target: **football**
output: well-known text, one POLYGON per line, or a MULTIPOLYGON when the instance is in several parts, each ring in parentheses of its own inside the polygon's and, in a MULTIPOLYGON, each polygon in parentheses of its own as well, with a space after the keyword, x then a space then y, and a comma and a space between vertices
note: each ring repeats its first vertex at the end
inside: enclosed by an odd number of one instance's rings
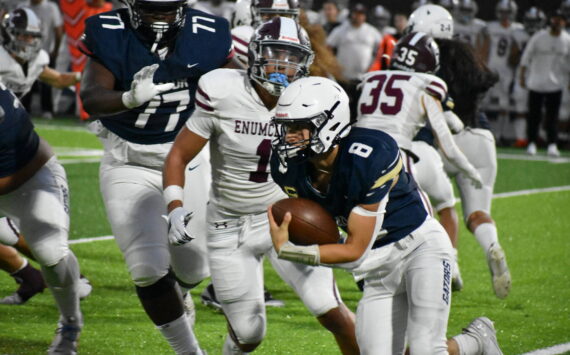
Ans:
POLYGON ((289 227, 289 238, 291 242, 298 245, 329 244, 338 242, 340 237, 338 228, 336 223, 330 214, 321 206, 317 203, 311 200, 302 198, 287 198, 279 201, 272 206, 272 213, 276 222, 281 225, 286 212, 291 212, 292 218, 289 227))

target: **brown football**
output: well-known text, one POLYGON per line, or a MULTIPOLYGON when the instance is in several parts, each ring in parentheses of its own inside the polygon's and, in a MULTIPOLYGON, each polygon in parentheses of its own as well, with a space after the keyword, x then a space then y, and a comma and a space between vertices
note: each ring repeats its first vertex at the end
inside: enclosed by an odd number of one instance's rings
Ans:
POLYGON ((300 245, 325 244, 337 243, 340 237, 337 225, 331 215, 320 205, 312 200, 301 198, 287 198, 279 201, 272 206, 272 213, 276 222, 280 225, 287 210, 291 213, 292 217, 289 227, 289 238, 292 243, 300 245))

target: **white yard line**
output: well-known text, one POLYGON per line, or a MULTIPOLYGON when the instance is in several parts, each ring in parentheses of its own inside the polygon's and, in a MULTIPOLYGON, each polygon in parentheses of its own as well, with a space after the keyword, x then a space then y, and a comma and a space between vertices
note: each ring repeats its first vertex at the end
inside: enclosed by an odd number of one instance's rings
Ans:
POLYGON ((67 147, 54 147, 54 150, 57 156, 82 156, 95 157, 99 157, 103 156, 104 152, 102 149, 89 149, 85 148, 67 147))
POLYGON ((570 163, 570 158, 564 157, 553 158, 545 155, 538 155, 532 156, 519 154, 503 153, 498 153, 497 156, 499 159, 514 160, 535 161, 548 162, 556 164, 570 163))
POLYGON ((34 121, 34 126, 41 129, 49 130, 53 130, 70 131, 75 132, 80 131, 85 132, 89 132, 89 131, 86 126, 79 126, 63 125, 51 124, 39 123, 36 121, 34 121))
POLYGON ((101 159, 99 158, 86 158, 84 159, 59 159, 59 162, 63 165, 73 164, 88 163, 100 163, 101 159))
POLYGON ((535 350, 521 355, 555 355, 562 354, 568 351, 570 351, 570 343, 563 343, 565 344, 559 344, 551 347, 535 350))

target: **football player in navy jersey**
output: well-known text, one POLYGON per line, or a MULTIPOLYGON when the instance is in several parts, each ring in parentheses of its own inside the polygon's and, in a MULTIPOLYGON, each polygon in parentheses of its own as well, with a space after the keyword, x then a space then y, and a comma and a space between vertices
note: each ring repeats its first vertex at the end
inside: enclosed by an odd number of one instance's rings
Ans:
POLYGON ((60 313, 56 334, 47 354, 76 354, 77 342, 83 323, 83 319, 79 305, 78 286, 80 273, 77 259, 68 246, 69 216, 69 193, 65 171, 55 157, 51 147, 37 135, 27 113, 13 93, 7 90, 4 85, 0 84, 0 168, 0 213, 18 222, 28 244, 41 267, 44 278, 54 297, 60 313))
POLYGON ((276 17, 257 28, 248 47, 249 70, 217 69, 200 78, 196 99, 196 110, 178 135, 165 163, 164 174, 164 193, 177 238, 182 243, 187 241, 187 232, 194 233, 193 229, 185 227, 183 219, 173 217, 187 215, 181 192, 185 183, 184 168, 203 148, 206 143, 210 144, 212 171, 212 190, 208 206, 207 227, 208 256, 214 288, 228 323, 228 334, 222 350, 223 355, 250 353, 259 346, 266 334, 266 316, 263 291, 263 257, 266 257, 280 277, 296 292, 306 307, 334 336, 342 354, 359 354, 355 336, 354 315, 341 300, 332 271, 328 268, 299 265, 283 260, 278 260, 268 236, 269 227, 265 210, 267 206, 287 197, 272 180, 269 173, 269 161, 271 153, 271 141, 275 136, 275 127, 271 122, 278 98, 288 84, 308 74, 314 56, 306 33, 292 18, 276 17))
MULTIPOLYGON (((100 117, 92 126, 105 145, 105 154, 100 167, 100 187, 115 238, 124 256, 139 298, 147 314, 177 354, 201 353, 184 310, 179 285, 186 291, 207 276, 209 272, 203 252, 195 242, 184 246, 169 245, 168 225, 161 216, 167 214, 162 194, 162 165, 174 138, 194 109, 194 96, 198 80, 202 74, 225 65, 233 57, 229 24, 225 19, 188 8, 185 0, 127 0, 127 8, 100 14, 87 19, 81 48, 89 56, 82 83, 81 96, 87 113, 100 117)), ((208 187, 204 170, 209 162, 203 157, 197 157, 187 173, 192 181, 188 184, 197 190, 193 199, 195 215, 189 223, 197 233, 205 232, 203 223, 208 187)), ((191 305, 191 297, 186 297, 187 304, 191 305)))
MULTIPOLYGON (((444 228, 427 213, 419 195, 417 185, 403 167, 400 151, 396 141, 384 132, 363 127, 350 128, 350 117, 347 94, 335 83, 325 78, 311 77, 297 80, 286 89, 278 101, 274 122, 279 126, 277 139, 273 141, 273 154, 271 158, 271 172, 274 179, 289 196, 308 198, 322 205, 336 220, 338 225, 347 232, 347 240, 341 244, 300 246, 289 242, 288 231, 291 214, 287 212, 281 225, 276 224, 269 206, 268 211, 273 245, 280 258, 310 265, 325 265, 343 268, 364 279, 364 293, 357 310, 357 338, 361 354, 384 354, 403 353, 407 337, 411 354, 459 354, 457 337, 447 343, 445 337, 451 299, 452 248, 444 228)), ((465 329, 461 341, 473 342, 478 348, 469 354, 500 353, 496 340, 492 323, 488 319, 478 318, 465 329)))

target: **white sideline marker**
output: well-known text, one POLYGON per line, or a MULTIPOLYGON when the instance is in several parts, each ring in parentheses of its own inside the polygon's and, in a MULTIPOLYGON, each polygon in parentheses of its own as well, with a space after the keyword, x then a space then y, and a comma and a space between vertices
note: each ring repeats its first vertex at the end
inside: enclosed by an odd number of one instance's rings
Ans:
POLYGON ((563 344, 559 344, 551 347, 535 350, 534 351, 522 354, 520 355, 555 355, 562 354, 568 351, 570 351, 570 343, 567 343, 563 344))

